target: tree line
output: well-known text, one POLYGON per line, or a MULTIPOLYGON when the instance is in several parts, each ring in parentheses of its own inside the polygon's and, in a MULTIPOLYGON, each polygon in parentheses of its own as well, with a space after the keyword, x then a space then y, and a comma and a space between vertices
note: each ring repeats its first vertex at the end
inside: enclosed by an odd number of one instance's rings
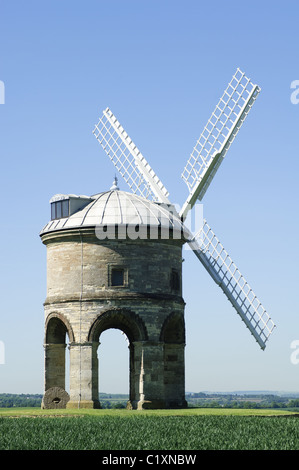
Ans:
MULTIPOLYGON (((282 396, 271 394, 256 394, 258 395, 246 394, 242 395, 236 394, 208 394, 201 392, 196 393, 187 393, 186 398, 189 407, 206 408, 232 408, 255 409, 282 408, 295 409, 299 409, 299 399, 295 396, 282 396)), ((43 394, 13 394, 5 393, 0 395, 0 408, 21 407, 41 407, 43 394)), ((128 396, 121 394, 110 394, 100 393, 99 398, 102 408, 117 409, 126 407, 128 396)))
POLYGON ((296 396, 292 397, 288 396, 281 396, 274 394, 243 394, 245 395, 237 394, 221 394, 213 393, 209 394, 201 392, 196 393, 191 393, 187 395, 186 399, 190 407, 211 408, 232 408, 255 409, 284 408, 299 408, 299 400, 296 396))

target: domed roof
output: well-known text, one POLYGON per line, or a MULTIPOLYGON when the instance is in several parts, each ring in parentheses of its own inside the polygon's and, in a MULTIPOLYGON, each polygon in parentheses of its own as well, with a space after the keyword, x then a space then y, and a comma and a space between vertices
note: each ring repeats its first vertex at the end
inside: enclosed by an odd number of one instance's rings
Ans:
POLYGON ((46 233, 86 227, 121 226, 146 226, 162 228, 181 233, 184 227, 174 207, 150 201, 134 194, 119 190, 117 186, 113 186, 111 190, 89 197, 85 196, 65 195, 56 195, 49 201, 54 204, 58 201, 65 201, 69 198, 69 204, 68 215, 60 218, 57 217, 47 223, 40 233, 41 236, 46 233), (77 206, 73 204, 75 208, 74 212, 70 209, 72 200, 76 202, 77 206), (77 211, 78 203, 81 208, 77 211))

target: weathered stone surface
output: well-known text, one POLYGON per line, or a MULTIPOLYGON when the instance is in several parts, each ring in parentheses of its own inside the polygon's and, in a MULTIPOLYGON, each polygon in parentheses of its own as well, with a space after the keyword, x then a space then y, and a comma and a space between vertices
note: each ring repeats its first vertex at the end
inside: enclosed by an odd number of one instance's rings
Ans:
MULTIPOLYGON (((128 407, 141 409, 148 408, 185 407, 184 358, 185 339, 184 308, 181 283, 182 271, 182 240, 99 240, 91 229, 54 232, 41 236, 47 248, 47 295, 44 306, 45 314, 45 390, 55 387, 65 389, 65 354, 66 334, 69 339, 70 369, 70 399, 66 407, 99 407, 98 396, 98 367, 97 350, 99 346, 101 333, 109 328, 118 328, 127 335, 130 345, 130 396, 128 407), (124 285, 112 286, 111 274, 114 267, 124 270, 124 285), (175 286, 172 280, 174 270, 180 283, 175 286)), ((44 406, 51 402, 45 400, 44 406)))
POLYGON ((59 387, 50 387, 44 394, 42 404, 42 408, 49 409, 65 409, 70 398, 68 393, 63 389, 59 387))

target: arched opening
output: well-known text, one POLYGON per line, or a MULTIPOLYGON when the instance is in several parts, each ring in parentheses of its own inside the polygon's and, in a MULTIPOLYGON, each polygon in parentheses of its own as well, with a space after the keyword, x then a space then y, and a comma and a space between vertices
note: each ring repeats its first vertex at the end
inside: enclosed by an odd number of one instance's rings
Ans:
POLYGON ((118 372, 122 369, 121 376, 126 371, 127 377, 122 384, 128 384, 128 388, 129 402, 132 406, 139 398, 139 389, 135 379, 135 370, 140 366, 135 364, 135 347, 139 342, 147 340, 147 333, 142 320, 134 312, 124 309, 110 309, 99 316, 91 327, 88 340, 93 343, 100 343, 98 350, 99 374, 99 386, 100 392, 104 392, 103 387, 106 379, 112 384, 113 377, 119 387, 119 381, 117 377, 118 372), (114 349, 111 341, 109 345, 109 336, 115 335, 115 330, 118 334, 120 340, 124 343, 122 347, 119 343, 114 349), (113 369, 112 361, 116 361, 119 360, 119 364, 113 369), (122 355, 127 357, 126 363, 122 363, 122 355), (129 351, 127 355, 122 353, 127 347, 129 351), (107 349, 106 354, 104 350, 105 344, 107 349), (122 337, 121 332, 125 335, 122 337), (100 356, 102 351, 103 357, 100 356))
MULTIPOLYGON (((70 367, 69 350, 69 342, 73 340, 73 332, 67 320, 60 314, 55 313, 50 315, 47 319, 45 327, 45 342, 44 346, 45 350, 45 391, 58 389, 64 391, 69 390, 69 371, 70 367)), ((63 397, 56 395, 58 396, 53 396, 52 404, 48 402, 47 407, 59 408, 63 397)))
POLYGON ((185 360, 184 356, 185 342, 185 322, 182 314, 174 312, 165 319, 161 332, 160 339, 164 344, 164 383, 165 389, 166 405, 171 408, 173 407, 177 408, 186 407, 187 405, 185 398, 185 383, 184 364, 185 360))
POLYGON ((129 392, 130 382, 129 378, 130 362, 130 354, 129 341, 127 337, 121 330, 112 328, 102 332, 99 339, 99 346, 97 351, 99 368, 99 398, 102 408, 124 407, 129 399, 129 392))
POLYGON ((185 325, 183 316, 181 314, 173 312, 166 319, 163 324, 160 336, 160 340, 166 343, 171 344, 180 344, 185 343, 185 325))

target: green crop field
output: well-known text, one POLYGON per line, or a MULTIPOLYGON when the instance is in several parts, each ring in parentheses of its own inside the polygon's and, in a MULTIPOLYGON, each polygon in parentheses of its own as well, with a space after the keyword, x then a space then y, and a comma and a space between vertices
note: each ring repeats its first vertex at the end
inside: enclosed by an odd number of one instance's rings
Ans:
POLYGON ((299 420, 295 414, 270 410, 227 410, 217 409, 158 410, 140 411, 116 410, 43 410, 35 408, 7 409, 2 408, 0 412, 0 450, 7 450, 194 450, 299 450, 299 420))

